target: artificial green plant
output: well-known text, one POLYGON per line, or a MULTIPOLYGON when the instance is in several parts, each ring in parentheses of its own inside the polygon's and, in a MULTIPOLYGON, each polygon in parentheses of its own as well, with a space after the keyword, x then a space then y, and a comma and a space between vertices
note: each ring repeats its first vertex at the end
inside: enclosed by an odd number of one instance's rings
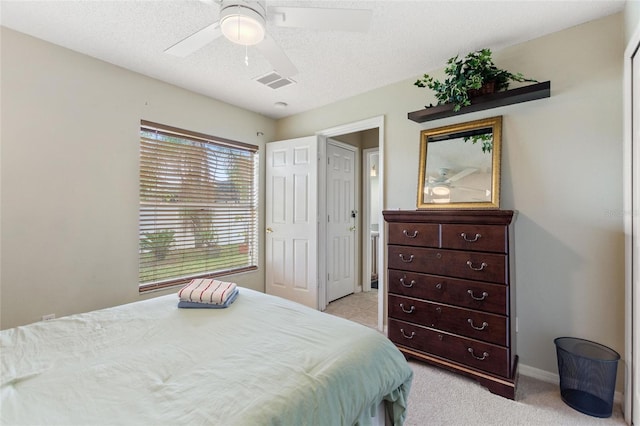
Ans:
POLYGON ((538 82, 534 79, 525 78, 521 73, 513 73, 496 67, 491 57, 492 53, 490 49, 485 48, 468 54, 462 59, 457 55, 449 59, 445 69, 446 79, 442 82, 425 73, 422 78, 417 80, 414 84, 419 87, 432 89, 439 104, 454 103, 454 111, 459 111, 462 107, 470 105, 474 91, 481 91, 485 85, 492 86, 493 91, 507 90, 511 81, 524 82, 538 82))

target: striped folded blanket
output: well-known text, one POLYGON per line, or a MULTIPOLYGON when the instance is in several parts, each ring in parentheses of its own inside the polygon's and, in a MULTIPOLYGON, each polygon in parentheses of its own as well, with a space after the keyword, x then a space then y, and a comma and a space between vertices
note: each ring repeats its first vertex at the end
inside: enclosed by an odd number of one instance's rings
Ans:
POLYGON ((222 304, 214 304, 194 302, 184 301, 178 301, 178 308, 200 308, 217 309, 221 309, 226 308, 232 303, 233 303, 239 293, 239 289, 237 287, 230 295, 226 300, 226 302, 222 304))
POLYGON ((232 294, 236 288, 236 284, 227 282, 220 281, 213 279, 194 279, 177 293, 180 301, 219 305, 224 305, 232 294))

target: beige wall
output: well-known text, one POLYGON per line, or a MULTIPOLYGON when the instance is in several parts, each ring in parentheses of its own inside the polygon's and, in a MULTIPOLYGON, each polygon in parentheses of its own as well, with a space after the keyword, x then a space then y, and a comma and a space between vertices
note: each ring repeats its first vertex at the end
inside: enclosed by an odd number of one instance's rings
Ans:
MULTIPOLYGON (((138 219, 138 134, 141 119, 264 146, 264 141, 274 139, 274 120, 181 89, 7 29, 2 27, 1 39, 2 81, 1 178, 1 239, 2 255, 0 268, 1 327, 6 328, 39 320, 42 315, 52 313, 61 316, 141 300, 137 287, 138 219), (257 137, 257 131, 264 132, 264 137, 257 137)), ((239 284, 263 291, 263 269, 233 277, 239 284)), ((145 297, 157 296, 164 293, 153 293, 145 297)))
POLYGON ((407 119, 407 112, 422 109, 424 104, 437 103, 428 90, 415 87, 413 78, 312 111, 280 120, 277 124, 277 139, 284 139, 313 134, 319 130, 383 114, 385 118, 385 209, 416 209, 419 138, 420 130, 497 115, 503 115, 502 208, 519 210, 516 226, 516 296, 519 327, 517 346, 521 364, 548 372, 557 372, 553 339, 558 336, 572 336, 595 340, 624 354, 624 242, 622 216, 622 56, 624 44, 623 14, 612 16, 495 52, 494 59, 499 66, 543 81, 550 80, 552 91, 550 98, 418 125, 407 119))

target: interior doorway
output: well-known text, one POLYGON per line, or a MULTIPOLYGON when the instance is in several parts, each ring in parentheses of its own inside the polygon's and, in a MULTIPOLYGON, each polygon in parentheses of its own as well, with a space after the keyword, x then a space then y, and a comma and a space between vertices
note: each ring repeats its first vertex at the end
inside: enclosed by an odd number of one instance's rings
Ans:
POLYGON ((363 291, 378 290, 378 279, 380 274, 378 258, 378 243, 381 227, 379 220, 379 215, 382 209, 379 204, 377 194, 380 189, 378 172, 379 166, 379 150, 377 146, 374 148, 367 148, 363 149, 362 190, 362 212, 363 224, 362 228, 363 266, 363 291))
MULTIPOLYGON (((382 211, 384 193, 382 184, 376 185, 376 189, 372 192, 371 180, 364 177, 371 177, 371 169, 366 163, 363 156, 363 165, 358 164, 357 185, 360 194, 356 226, 359 249, 358 254, 358 278, 355 291, 360 293, 375 291, 376 307, 374 314, 377 318, 377 326, 378 330, 383 330, 384 288, 385 283, 384 276, 380 270, 383 264, 383 256, 384 236, 382 232, 377 233, 375 243, 371 241, 371 224, 377 224, 379 228, 383 222, 382 211), (377 281, 372 288, 372 268, 376 268, 377 276, 377 281), (377 207, 372 211, 372 205, 377 207)), ((378 151, 375 172, 378 183, 383 181, 383 151, 384 120, 382 116, 321 131, 317 133, 320 140, 320 158, 327 157, 327 146, 329 138, 357 147, 359 153, 378 151)), ((330 248, 328 241, 327 225, 323 219, 319 221, 319 251, 325 254, 325 258, 319 260, 319 277, 327 277, 327 258, 330 248)), ((326 208, 328 196, 326 186, 323 191, 321 184, 319 196, 320 216, 326 215, 326 208)), ((324 292, 321 287, 319 298, 319 309, 325 310, 330 300, 327 293, 328 286, 324 286, 324 292)), ((326 164, 320 163, 320 179, 327 176, 326 164)))

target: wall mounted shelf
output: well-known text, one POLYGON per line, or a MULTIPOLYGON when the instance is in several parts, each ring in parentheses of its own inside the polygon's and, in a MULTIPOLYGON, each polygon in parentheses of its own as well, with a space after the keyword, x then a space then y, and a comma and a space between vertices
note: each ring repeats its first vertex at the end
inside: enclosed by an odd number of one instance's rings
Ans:
POLYGON ((453 111, 454 105, 450 104, 437 105, 432 107, 421 110, 408 113, 408 119, 420 123, 473 112, 519 103, 550 97, 550 81, 547 81, 518 88, 477 97, 472 99, 472 104, 462 108, 458 111, 453 111))

